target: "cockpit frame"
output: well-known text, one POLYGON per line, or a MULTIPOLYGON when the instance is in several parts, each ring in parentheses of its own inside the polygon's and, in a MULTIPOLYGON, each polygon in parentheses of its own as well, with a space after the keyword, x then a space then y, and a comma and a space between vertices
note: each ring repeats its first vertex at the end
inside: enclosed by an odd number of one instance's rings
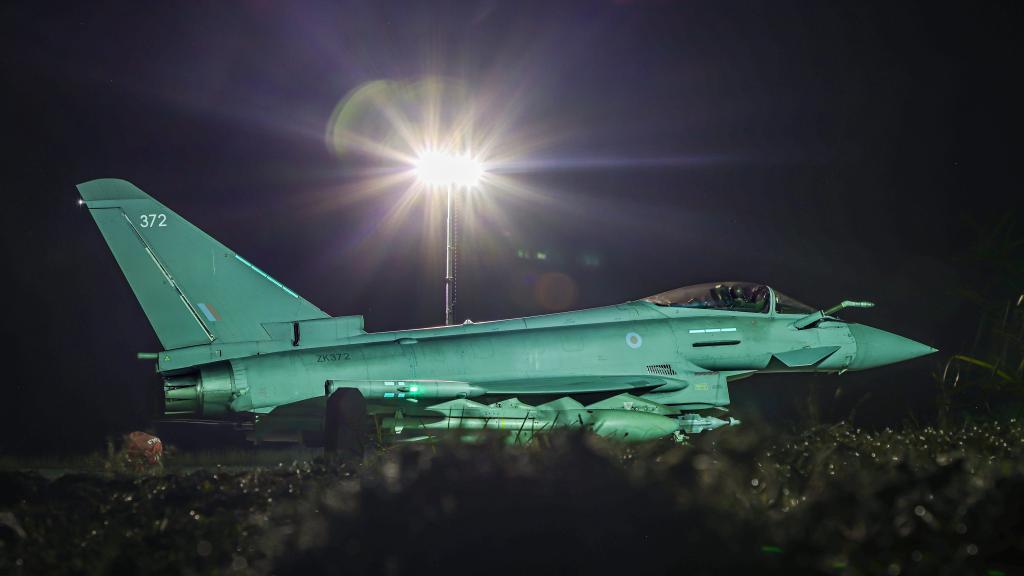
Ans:
POLYGON ((768 285, 749 282, 732 281, 730 282, 714 282, 681 287, 653 295, 640 300, 665 311, 691 311, 703 314, 725 315, 742 314, 754 317, 802 316, 818 310, 777 291, 768 285))

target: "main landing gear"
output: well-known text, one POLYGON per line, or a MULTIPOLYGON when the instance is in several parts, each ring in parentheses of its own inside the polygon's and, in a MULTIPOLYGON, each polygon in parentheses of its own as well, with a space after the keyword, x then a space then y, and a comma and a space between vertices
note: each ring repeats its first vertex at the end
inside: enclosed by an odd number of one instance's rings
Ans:
POLYGON ((324 446, 325 456, 335 456, 344 459, 362 460, 368 439, 367 422, 367 404, 360 391, 354 388, 339 388, 328 396, 326 404, 324 432, 324 446))

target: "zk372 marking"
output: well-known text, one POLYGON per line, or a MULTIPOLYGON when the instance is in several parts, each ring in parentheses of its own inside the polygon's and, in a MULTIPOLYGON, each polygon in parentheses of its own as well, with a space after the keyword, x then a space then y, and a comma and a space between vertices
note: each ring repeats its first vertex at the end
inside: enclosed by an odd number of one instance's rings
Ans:
POLYGON ((351 354, 347 352, 319 354, 318 353, 316 362, 319 363, 340 361, 351 360, 351 354))

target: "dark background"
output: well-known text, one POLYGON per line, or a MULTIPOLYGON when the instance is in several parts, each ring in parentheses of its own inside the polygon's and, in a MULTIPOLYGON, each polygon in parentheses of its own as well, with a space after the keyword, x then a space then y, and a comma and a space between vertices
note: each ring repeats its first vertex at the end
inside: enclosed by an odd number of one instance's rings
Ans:
MULTIPOLYGON (((426 197, 401 227, 377 226, 402 189, 346 202, 371 160, 336 154, 324 143, 325 125, 344 94, 367 81, 441 74, 516 110, 516 123, 557 135, 529 152, 546 167, 515 175, 538 194, 535 203, 497 193, 488 202, 506 225, 484 219, 462 228, 458 318, 491 319, 622 302, 687 284, 726 279, 760 280, 819 307, 850 298, 874 300, 878 307, 846 316, 941 348, 944 356, 968 344, 975 327, 976 311, 955 294, 962 287, 999 283, 975 274, 962 256, 1001 215, 1017 211, 1019 131, 1010 114, 1022 100, 1011 79, 1020 74, 1019 11, 1012 3, 625 2, 195 3, 6 4, 3 8, 4 187, 5 341, 0 447, 16 452, 78 450, 100 446, 105 435, 146 425, 146 392, 157 380, 151 364, 133 359, 136 352, 158 350, 157 341, 88 213, 77 206, 76 183, 104 176, 128 179, 331 314, 364 314, 370 331, 441 323, 442 238, 422 225, 426 197), (549 254, 545 261, 519 259, 518 250, 549 254)), ((806 416, 809 397, 828 420, 850 416, 868 426, 932 420, 939 355, 858 375, 755 377, 731 387, 737 414, 792 422, 806 416)))

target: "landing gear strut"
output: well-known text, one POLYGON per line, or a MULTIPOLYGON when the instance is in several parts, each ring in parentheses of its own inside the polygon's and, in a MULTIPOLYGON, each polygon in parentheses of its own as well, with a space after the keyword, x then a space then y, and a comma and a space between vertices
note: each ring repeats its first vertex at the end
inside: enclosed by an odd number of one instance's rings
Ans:
POLYGON ((324 438, 324 448, 326 456, 338 456, 345 459, 362 459, 366 445, 367 433, 366 427, 367 415, 366 401, 358 389, 352 388, 339 388, 327 398, 325 415, 324 438))

